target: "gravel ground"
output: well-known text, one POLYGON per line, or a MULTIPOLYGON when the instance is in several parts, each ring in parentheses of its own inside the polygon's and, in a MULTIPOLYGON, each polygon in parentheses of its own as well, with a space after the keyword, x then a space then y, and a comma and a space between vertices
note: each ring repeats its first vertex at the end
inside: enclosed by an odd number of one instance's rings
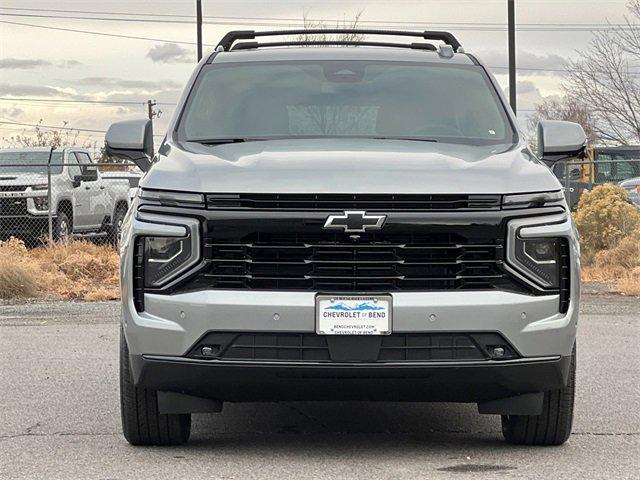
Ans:
POLYGON ((474 406, 449 404, 349 403, 228 404, 221 415, 195 415, 192 442, 180 448, 133 448, 126 443, 120 432, 117 375, 118 303, 38 302, 0 306, 0 479, 45 479, 214 478, 374 479, 469 478, 640 479, 640 361, 637 355, 640 338, 640 299, 588 294, 583 300, 579 339, 577 411, 573 435, 567 445, 557 448, 508 447, 501 439, 499 418, 478 415, 474 406))

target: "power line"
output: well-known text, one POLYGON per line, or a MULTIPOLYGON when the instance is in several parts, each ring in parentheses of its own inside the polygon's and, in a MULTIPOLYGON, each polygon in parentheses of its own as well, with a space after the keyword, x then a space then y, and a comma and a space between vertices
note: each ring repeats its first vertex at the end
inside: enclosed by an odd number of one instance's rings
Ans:
MULTIPOLYGON (((109 21, 143 23, 172 24, 193 24, 192 20, 180 20, 174 19, 170 20, 143 18, 133 18, 115 17, 111 18, 82 16, 78 15, 52 15, 9 13, 0 13, 1 16, 52 19, 103 21, 109 21)), ((551 24, 547 28, 546 24, 520 24, 518 28, 520 32, 530 31, 541 32, 579 32, 604 31, 614 29, 625 29, 634 28, 624 24, 575 24, 571 25, 551 24)), ((244 25, 274 27, 305 27, 305 23, 290 23, 290 20, 283 20, 265 17, 252 17, 254 21, 247 17, 208 17, 213 18, 230 19, 224 20, 206 21, 202 23, 213 25, 244 25)), ((467 23, 455 26, 454 30, 462 31, 493 32, 507 31, 507 27, 502 24, 487 24, 487 25, 467 23)), ((435 24, 434 22, 426 22, 422 25, 405 24, 406 28, 410 27, 424 29, 424 25, 435 24)), ((363 20, 359 23, 382 22, 389 25, 397 23, 392 21, 369 21, 363 20)), ((450 22, 445 25, 454 25, 450 22)), ((329 20, 316 20, 320 21, 331 21, 329 20)))
POLYGON ((48 129, 68 130, 75 131, 97 133, 106 133, 106 131, 104 130, 91 129, 66 127, 62 126, 61 127, 44 125, 40 124, 33 124, 17 122, 7 121, 0 121, 0 124, 14 125, 30 127, 38 127, 48 129))
MULTIPOLYGON (((75 33, 89 34, 103 36, 150 41, 161 42, 168 42, 189 45, 196 45, 196 42, 188 42, 168 39, 164 39, 148 37, 143 37, 108 33, 84 30, 73 29, 40 25, 10 21, 0 20, 0 23, 22 26, 45 29, 64 31, 75 33)), ((567 72, 563 69, 548 69, 528 67, 518 67, 519 70, 558 72, 567 72)), ((492 69, 506 69, 506 66, 491 66, 492 69)), ((211 47, 216 45, 210 44, 205 44, 203 45, 211 47)))
MULTIPOLYGON (((1 10, 47 12, 115 16, 122 16, 145 17, 144 21, 154 21, 148 17, 161 17, 195 19, 195 15, 175 14, 124 12, 81 10, 25 8, 9 7, 0 7, 1 10)), ((627 27, 627 23, 566 23, 520 22, 519 26, 527 27, 538 26, 551 26, 563 28, 568 27, 627 27)), ((248 20, 283 22, 300 22, 300 18, 232 16, 203 16, 203 19, 230 20, 238 20, 244 22, 248 20)), ((432 25, 491 26, 506 26, 500 22, 444 22, 424 21, 422 25, 432 25)), ((359 19, 358 23, 369 24, 402 24, 417 25, 422 22, 416 21, 386 20, 373 20, 359 19)), ((343 22, 345 19, 314 19, 310 21, 317 21, 335 23, 343 22)), ((4 14, 18 16, 28 16, 17 14, 4 14)), ((114 20, 130 20, 135 21, 138 19, 121 19, 114 20)), ((72 17, 51 17, 55 18, 74 18, 72 17)))
MULTIPOLYGON (((63 103, 78 104, 94 104, 117 105, 147 105, 147 101, 113 101, 91 100, 69 99, 56 99, 38 98, 24 97, 18 98, 4 97, 0 97, 0 101, 33 102, 63 103)), ((175 106, 177 103, 169 102, 157 102, 157 105, 166 106, 175 106)))
MULTIPOLYGON (((13 125, 29 127, 37 127, 46 129, 63 130, 96 133, 106 133, 106 130, 68 127, 62 126, 63 127, 46 125, 34 123, 25 123, 9 121, 0 121, 0 124, 9 125, 13 125)), ((157 134, 159 135, 154 135, 154 137, 164 137, 164 135, 157 134)))
MULTIPOLYGON (((122 38, 158 42, 167 42, 188 45, 195 45, 195 42, 190 42, 166 39, 162 39, 149 37, 144 37, 121 34, 115 34, 103 32, 57 27, 48 26, 26 23, 0 20, 0 23, 44 29, 62 31, 77 33, 96 35, 101 36, 122 38)), ((216 45, 208 44, 204 45, 212 47, 216 45)))
MULTIPOLYGON (((89 30, 85 30, 61 27, 57 27, 12 21, 4 20, 0 20, 0 24, 5 24, 50 30, 93 35, 118 38, 131 39, 144 41, 165 42, 194 46, 195 42, 184 41, 171 39, 151 37, 146 37, 122 34, 118 34, 89 30)), ((214 47, 216 44, 209 44, 205 43, 204 45, 208 47, 214 47)), ((291 27, 296 25, 285 25, 291 27)), ((494 67, 497 68, 506 68, 504 67, 494 67)), ((540 71, 544 71, 544 69, 540 69, 540 71)), ((274 25, 268 25, 273 27, 274 25)), ((548 71, 554 71, 549 69, 548 71)))

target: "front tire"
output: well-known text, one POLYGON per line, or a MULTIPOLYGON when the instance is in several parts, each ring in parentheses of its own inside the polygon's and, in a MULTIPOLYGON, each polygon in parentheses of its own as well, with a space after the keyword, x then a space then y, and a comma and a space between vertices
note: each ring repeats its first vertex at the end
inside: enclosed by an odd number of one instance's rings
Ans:
POLYGON ((117 247, 119 245, 121 236, 122 226, 127 213, 126 208, 118 207, 113 217, 112 224, 108 230, 108 234, 109 240, 112 245, 117 247))
POLYGON ((563 388, 546 392, 544 396, 543 410, 541 415, 522 415, 502 416, 502 430, 504 438, 508 443, 520 445, 562 445, 567 441, 571 433, 573 417, 575 392, 576 354, 576 350, 574 345, 571 360, 569 378, 567 386, 563 388))
POLYGON ((66 212, 63 211, 59 211, 54 223, 53 228, 53 236, 54 240, 62 242, 66 242, 71 238, 72 232, 72 224, 70 219, 66 212))
POLYGON ((178 445, 186 443, 189 439, 191 426, 191 414, 160 414, 158 410, 157 391, 137 387, 133 384, 133 380, 130 368, 129 352, 124 335, 121 329, 120 340, 120 392, 122 424, 124 437, 132 445, 145 445, 149 446, 164 445, 178 445))

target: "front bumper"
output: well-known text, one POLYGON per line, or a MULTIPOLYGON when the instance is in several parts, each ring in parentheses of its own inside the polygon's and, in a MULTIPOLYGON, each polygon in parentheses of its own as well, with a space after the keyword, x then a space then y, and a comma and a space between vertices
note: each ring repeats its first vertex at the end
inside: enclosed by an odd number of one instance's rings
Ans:
MULTIPOLYGON (((5 237, 13 236, 26 237, 37 237, 48 234, 48 215, 33 216, 31 215, 15 216, 4 216, 0 217, 0 236, 5 237)), ((55 220, 56 215, 52 216, 55 220)))
POLYGON ((276 401, 343 400, 482 402, 549 390, 566 386, 569 372, 570 357, 458 363, 398 364, 342 364, 260 363, 213 361, 204 361, 157 356, 132 355, 131 362, 135 383, 139 386, 155 390, 185 393, 189 395, 223 401, 276 401))
MULTIPOLYGON (((205 291, 168 295, 145 294, 145 312, 137 312, 129 296, 123 309, 126 336, 130 351, 134 355, 184 356, 205 333, 212 331, 257 332, 315 332, 315 294, 311 292, 205 291)), ((559 299, 557 295, 538 296, 498 291, 450 291, 446 292, 406 292, 393 294, 393 333, 444 332, 497 332, 503 335, 522 357, 570 356, 575 339, 577 320, 577 297, 573 296, 568 312, 564 315, 558 312, 559 299)))

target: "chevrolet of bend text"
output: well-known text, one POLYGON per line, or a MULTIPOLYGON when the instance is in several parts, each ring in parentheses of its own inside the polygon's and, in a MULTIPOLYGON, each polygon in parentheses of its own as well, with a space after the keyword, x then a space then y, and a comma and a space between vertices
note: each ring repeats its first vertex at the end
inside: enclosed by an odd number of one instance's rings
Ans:
POLYGON ((374 38, 394 36, 394 41, 273 40, 283 32, 231 32, 197 65, 155 156, 151 124, 148 120, 118 122, 110 127, 105 140, 109 153, 135 161, 146 173, 124 223, 121 243, 123 316, 121 342, 121 402, 124 437, 134 445, 180 444, 189 439, 192 412, 219 412, 226 401, 372 400, 476 403, 481 414, 501 415, 505 441, 518 444, 562 445, 572 429, 579 294, 579 246, 561 186, 549 168, 554 162, 584 154, 585 134, 578 124, 545 120, 538 126, 538 157, 532 153, 493 76, 479 58, 465 52, 454 36, 446 32, 345 31, 324 29, 323 34, 358 33, 374 38))

